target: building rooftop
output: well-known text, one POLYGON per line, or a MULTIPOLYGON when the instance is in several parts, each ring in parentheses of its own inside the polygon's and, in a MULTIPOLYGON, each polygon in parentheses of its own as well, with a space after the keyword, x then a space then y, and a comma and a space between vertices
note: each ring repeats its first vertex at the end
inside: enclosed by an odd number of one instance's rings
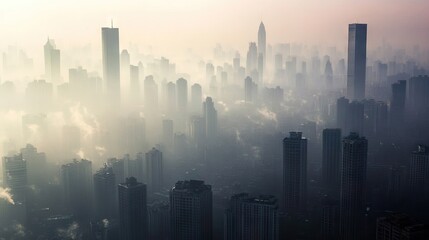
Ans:
POLYGON ((211 190, 211 186, 204 183, 204 181, 196 180, 187 180, 185 181, 178 181, 175 185, 175 187, 171 190, 176 191, 190 192, 197 193, 205 191, 211 190))

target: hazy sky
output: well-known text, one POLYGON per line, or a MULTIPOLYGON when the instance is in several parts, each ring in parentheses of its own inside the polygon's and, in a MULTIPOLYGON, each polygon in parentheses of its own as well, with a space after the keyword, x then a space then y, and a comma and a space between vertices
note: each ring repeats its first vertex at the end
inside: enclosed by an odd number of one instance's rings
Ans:
POLYGON ((100 27, 110 25, 110 19, 114 19, 114 25, 120 28, 121 48, 127 47, 132 42, 144 46, 151 45, 164 52, 182 50, 190 46, 197 49, 211 48, 218 42, 240 49, 246 49, 249 41, 256 41, 256 33, 260 21, 264 21, 267 31, 267 39, 268 43, 291 42, 304 42, 310 44, 336 45, 341 48, 346 45, 347 35, 347 23, 362 22, 369 24, 368 33, 369 48, 382 42, 383 38, 394 45, 401 46, 419 44, 426 48, 429 37, 429 0, 323 0, 218 0, 214 1, 202 0, 35 0, 0 0, 0 28, 2 33, 0 39, 0 50, 9 44, 21 46, 32 52, 29 48, 39 47, 45 43, 47 36, 55 39, 59 48, 82 45, 89 43, 98 48, 101 43, 100 27))

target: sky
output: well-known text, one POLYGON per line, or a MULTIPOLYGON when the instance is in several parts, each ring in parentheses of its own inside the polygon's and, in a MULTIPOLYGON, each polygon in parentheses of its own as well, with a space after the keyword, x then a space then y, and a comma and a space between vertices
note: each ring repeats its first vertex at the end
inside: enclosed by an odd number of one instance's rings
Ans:
POLYGON ((90 44, 96 48, 101 46, 101 27, 110 25, 112 18, 115 26, 120 28, 120 36, 121 48, 126 48, 132 43, 142 46, 151 46, 162 54, 167 54, 174 51, 184 51, 188 48, 199 49, 211 49, 217 42, 244 51, 250 41, 256 41, 256 34, 260 21, 264 22, 267 32, 267 42, 273 44, 283 42, 300 42, 308 44, 345 47, 347 43, 347 24, 355 22, 368 23, 368 48, 376 47, 384 40, 395 46, 401 47, 419 44, 426 49, 429 36, 429 0, 326 0, 322 1, 312 0, 219 0, 213 1, 201 0, 47 0, 0 0, 0 28, 2 32, 0 39, 0 51, 10 44, 20 46, 30 52, 39 53, 48 36, 55 39, 59 48, 68 48, 90 44))

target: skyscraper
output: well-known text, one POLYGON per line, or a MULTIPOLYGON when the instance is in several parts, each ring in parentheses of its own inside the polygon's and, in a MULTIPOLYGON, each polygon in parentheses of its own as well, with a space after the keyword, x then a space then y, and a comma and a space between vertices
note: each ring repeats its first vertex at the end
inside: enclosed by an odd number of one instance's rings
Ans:
POLYGON ((121 240, 142 240, 147 239, 148 230, 147 219, 147 204, 146 185, 138 182, 134 177, 131 177, 126 179, 125 183, 118 184, 119 204, 119 209, 120 231, 121 240))
POLYGON ((106 96, 110 103, 116 104, 120 104, 120 64, 119 41, 119 29, 111 27, 112 28, 104 27, 102 29, 102 52, 103 72, 104 84, 105 88, 106 96))
POLYGON ((361 239, 364 217, 364 200, 366 176, 367 156, 368 142, 364 137, 360 137, 357 133, 349 133, 351 134, 343 139, 343 151, 342 168, 341 185, 340 208, 340 239, 349 240, 361 239))
POLYGON ((191 111, 192 113, 201 114, 202 96, 202 90, 201 85, 200 85, 196 83, 191 86, 191 99, 190 103, 191 107, 191 111))
POLYGON ((146 172, 148 188, 148 192, 150 193, 159 192, 162 190, 163 184, 163 163, 162 152, 155 148, 153 148, 148 152, 146 154, 146 172))
POLYGON ((367 24, 349 24, 348 43, 348 56, 347 79, 347 95, 349 99, 356 100, 361 100, 365 98, 365 89, 366 67, 366 55, 367 33, 367 24))
POLYGON ((406 92, 406 86, 407 84, 405 80, 402 80, 392 84, 392 92, 390 104, 390 124, 391 130, 397 132, 404 120, 405 114, 406 92))
POLYGON ((23 158, 22 154, 18 154, 20 155, 16 155, 8 157, 3 157, 2 167, 3 173, 3 183, 5 187, 10 188, 13 198, 15 202, 25 202, 26 198, 27 178, 27 162, 23 158))
POLYGON ((47 81, 58 84, 60 80, 60 50, 56 49, 56 47, 55 42, 51 39, 48 38, 47 42, 44 46, 44 50, 45 72, 45 76, 47 81))
POLYGON ((246 70, 247 74, 251 74, 254 70, 257 70, 258 57, 258 53, 257 49, 256 44, 255 42, 250 42, 249 44, 249 48, 247 53, 246 66, 246 70))
POLYGON ((130 75, 130 101, 133 105, 137 105, 140 104, 140 83, 139 70, 138 66, 132 65, 131 64, 129 69, 130 75))
POLYGON ((246 193, 232 195, 229 208, 225 211, 225 219, 224 240, 279 240, 279 208, 277 199, 273 196, 268 195, 252 196, 246 193))
POLYGON ((217 131, 217 112, 215 108, 214 107, 214 103, 211 97, 207 97, 205 102, 203 104, 203 110, 205 125, 205 130, 206 138, 209 140, 213 139, 216 135, 217 131))
POLYGON ((323 138, 322 161, 322 182, 325 192, 329 199, 333 199, 338 201, 340 196, 340 189, 341 177, 340 173, 341 161, 341 129, 323 129, 323 138))
POLYGON ((329 59, 328 60, 327 62, 326 62, 324 74, 326 83, 326 87, 328 90, 332 89, 333 85, 333 72, 332 65, 329 59))
POLYGON ((253 82, 252 78, 248 76, 244 80, 244 101, 247 102, 253 102, 256 100, 257 94, 257 84, 253 82))
POLYGON ((86 219, 91 216, 92 204, 92 188, 93 184, 92 165, 90 161, 83 159, 79 161, 74 158, 73 162, 61 166, 61 176, 62 184, 64 192, 64 197, 66 204, 67 209, 72 213, 79 218, 86 219))
POLYGON ((286 213, 290 215, 295 215, 303 212, 306 206, 307 188, 307 139, 303 138, 301 132, 290 132, 289 137, 283 138, 283 187, 284 205, 286 213))
POLYGON ((212 240, 212 195, 211 186, 204 183, 204 181, 191 180, 189 181, 178 181, 170 192, 170 212, 172 240, 198 240, 202 239, 207 240, 212 240))
POLYGON ((115 175, 112 168, 105 166, 95 173, 93 178, 94 186, 94 192, 95 214, 98 219, 107 219, 113 217, 117 208, 116 182, 115 175))
POLYGON ((429 225, 421 223, 410 217, 404 214, 398 213, 392 213, 386 216, 377 218, 376 229, 376 240, 422 240, 426 239, 429 234, 429 225))
MULTIPOLYGON (((258 56, 261 55, 262 55, 262 60, 263 64, 262 71, 265 67, 266 61, 266 47, 267 49, 266 40, 266 31, 263 22, 261 22, 259 26, 258 33, 258 56)), ((261 78, 260 80, 262 80, 261 78)))
POLYGON ((187 80, 183 78, 179 78, 176 82, 177 96, 177 109, 178 113, 177 118, 177 123, 176 125, 178 129, 184 131, 186 127, 187 109, 188 99, 188 95, 187 80))
POLYGON ((410 195, 409 195, 411 202, 410 206, 416 209, 425 205, 429 199, 429 147, 422 145, 418 145, 416 150, 412 152, 409 167, 409 187, 410 195))

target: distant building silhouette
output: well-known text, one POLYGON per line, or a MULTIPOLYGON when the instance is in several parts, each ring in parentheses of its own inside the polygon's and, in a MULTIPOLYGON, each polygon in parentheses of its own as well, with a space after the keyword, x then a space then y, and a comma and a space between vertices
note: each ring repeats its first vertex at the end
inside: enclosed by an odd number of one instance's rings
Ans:
POLYGON ((147 217, 147 200, 146 185, 138 182, 134 177, 131 177, 126 179, 125 183, 118 184, 119 204, 119 209, 120 231, 121 240, 136 240, 147 239, 148 230, 147 217))
POLYGON ((196 240, 201 239, 208 240, 212 240, 212 212, 213 210, 211 185, 205 185, 203 181, 192 180, 188 181, 178 181, 170 192, 170 211, 172 240, 187 240, 192 239, 196 240))
POLYGON ((299 214, 304 212, 306 208, 307 190, 307 139, 303 138, 301 132, 290 132, 289 137, 283 138, 283 191, 285 212, 288 214, 293 215, 299 214))
POLYGON ((367 34, 367 24, 349 24, 348 41, 348 56, 347 79, 347 95, 349 99, 356 100, 361 100, 365 98, 365 89, 366 67, 366 56, 367 34))
POLYGON ((259 65, 258 70, 260 73, 261 78, 258 80, 262 82, 263 80, 263 73, 265 69, 266 63, 267 54, 266 53, 267 46, 266 41, 266 31, 263 22, 261 22, 259 26, 258 33, 258 58, 260 55, 261 60, 259 65))
POLYGON ((147 178, 148 192, 151 193, 159 192, 162 190, 163 186, 163 182, 164 178, 163 173, 163 161, 162 152, 155 148, 153 148, 148 152, 146 154, 146 174, 147 178))
POLYGON ((46 81, 58 84, 60 80, 60 67, 61 63, 60 56, 60 50, 56 49, 56 47, 55 42, 51 39, 48 38, 47 42, 44 46, 44 51, 45 73, 46 81))
POLYGON ((206 137, 208 140, 212 140, 217 134, 218 127, 217 126, 217 112, 215 108, 214 107, 214 103, 211 97, 207 97, 205 102, 203 104, 203 112, 205 124, 205 131, 206 137))
POLYGON ((409 175, 410 207, 416 211, 423 211, 424 210, 429 199, 429 147, 422 145, 418 145, 416 150, 411 153, 411 157, 409 167, 409 175))

